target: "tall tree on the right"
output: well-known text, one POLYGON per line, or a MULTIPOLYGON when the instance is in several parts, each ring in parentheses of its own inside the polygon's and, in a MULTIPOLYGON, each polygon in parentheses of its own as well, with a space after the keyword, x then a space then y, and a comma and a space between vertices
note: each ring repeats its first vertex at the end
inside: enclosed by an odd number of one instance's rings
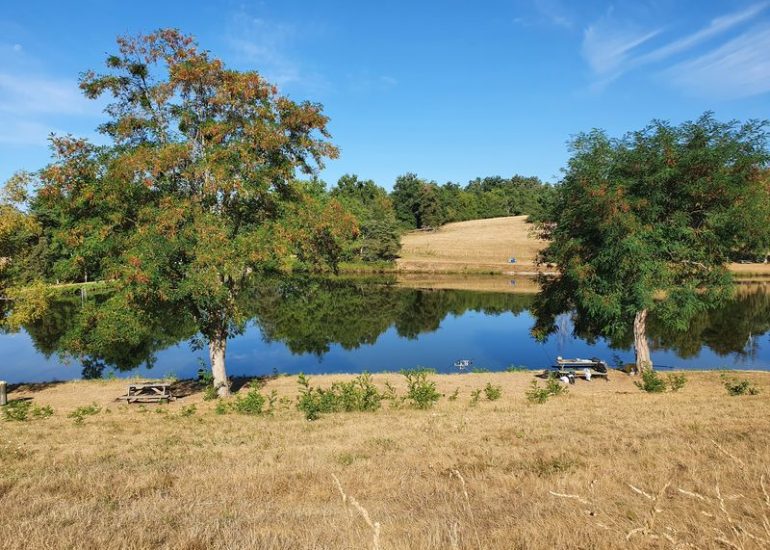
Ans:
POLYGON ((572 154, 557 198, 556 223, 546 228, 545 236, 551 239, 540 260, 558 264, 559 275, 545 282, 534 308, 537 320, 532 333, 543 338, 555 329, 555 317, 571 311, 577 333, 621 339, 632 331, 638 372, 652 368, 646 329, 648 314, 676 329, 685 328, 694 316, 719 304, 733 292, 733 279, 726 264, 740 256, 764 254, 770 244, 770 181, 766 175, 769 161, 767 123, 760 121, 720 123, 708 112, 696 121, 676 126, 658 120, 643 129, 614 140, 598 129, 575 137, 571 144, 572 154))

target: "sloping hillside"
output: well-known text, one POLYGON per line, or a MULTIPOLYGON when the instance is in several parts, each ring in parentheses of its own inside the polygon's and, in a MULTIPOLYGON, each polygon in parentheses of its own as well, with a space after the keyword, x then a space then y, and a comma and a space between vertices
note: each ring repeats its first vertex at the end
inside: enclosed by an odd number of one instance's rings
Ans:
POLYGON ((526 222, 526 216, 516 216, 452 223, 448 224, 435 231, 413 231, 403 236, 401 257, 398 261, 399 269, 406 271, 435 272, 511 272, 522 273, 535 271, 536 254, 547 244, 537 239, 533 234, 534 226, 526 222), (509 263, 510 258, 516 258, 516 264, 509 263))

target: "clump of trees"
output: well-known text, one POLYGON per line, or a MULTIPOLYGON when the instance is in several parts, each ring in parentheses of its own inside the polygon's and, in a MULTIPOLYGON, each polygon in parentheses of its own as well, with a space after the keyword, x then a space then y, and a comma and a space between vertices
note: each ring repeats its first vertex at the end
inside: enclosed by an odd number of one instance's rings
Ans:
POLYGON ((708 113, 696 121, 675 126, 660 120, 616 140, 597 130, 577 136, 571 143, 572 155, 557 197, 557 223, 546 227, 547 236, 553 239, 540 259, 558 264, 559 276, 545 282, 535 308, 538 320, 533 332, 542 338, 555 329, 555 316, 572 311, 577 333, 599 335, 621 342, 632 331, 637 371, 652 369, 647 333, 648 315, 654 315, 658 323, 679 331, 685 329, 692 319, 722 303, 733 291, 733 279, 725 265, 738 256, 764 254, 770 246, 770 187, 766 173, 770 157, 767 146, 767 122, 721 123, 708 113))
POLYGON ((435 228, 445 223, 505 216, 528 215, 532 222, 542 222, 552 220, 556 196, 556 186, 549 185, 534 177, 513 176, 507 179, 498 176, 474 179, 464 187, 451 182, 442 185, 422 179, 412 173, 407 173, 396 180, 391 196, 397 220, 407 229, 435 228))

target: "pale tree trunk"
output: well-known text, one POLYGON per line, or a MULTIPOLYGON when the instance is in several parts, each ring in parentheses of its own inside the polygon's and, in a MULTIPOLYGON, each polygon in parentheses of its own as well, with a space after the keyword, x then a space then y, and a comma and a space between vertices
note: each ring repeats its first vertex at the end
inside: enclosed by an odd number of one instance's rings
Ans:
POLYGON ((634 320, 634 326, 633 330, 634 336, 634 343, 636 358, 636 369, 638 373, 653 369, 653 364, 650 355, 649 344, 647 338, 646 332, 647 310, 645 309, 636 313, 634 320))
POLYGON ((220 335, 210 338, 209 345, 209 352, 214 386, 219 397, 226 397, 230 395, 230 384, 226 374, 225 357, 227 342, 226 336, 220 335))

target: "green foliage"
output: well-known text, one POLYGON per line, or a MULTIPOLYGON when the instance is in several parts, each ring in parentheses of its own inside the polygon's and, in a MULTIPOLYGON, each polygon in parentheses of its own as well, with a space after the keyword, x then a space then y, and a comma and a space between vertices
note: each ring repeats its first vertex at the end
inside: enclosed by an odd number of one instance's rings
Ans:
POLYGON ((489 373, 490 371, 489 369, 481 367, 475 367, 471 368, 470 373, 477 374, 485 373, 489 373))
POLYGON ((683 388, 686 385, 687 379, 685 375, 681 373, 672 373, 667 376, 667 384, 672 392, 677 392, 683 388))
POLYGON ((547 388, 540 387, 537 380, 532 380, 530 387, 525 393, 527 400, 533 403, 541 404, 546 402, 548 398, 551 394, 547 388))
POLYGON ((656 371, 648 369, 641 372, 642 382, 637 381, 633 383, 641 390, 650 393, 661 393, 666 391, 666 381, 662 379, 656 371))
POLYGON ((68 418, 72 418, 77 425, 82 424, 86 417, 95 415, 99 413, 101 409, 95 402, 90 405, 82 406, 77 408, 73 411, 68 414, 68 418))
POLYGON ((451 401, 455 401, 458 399, 459 395, 459 388, 456 388, 453 393, 448 396, 448 400, 451 401))
POLYGON ((3 418, 7 421, 16 421, 21 422, 33 419, 44 419, 53 416, 54 412, 50 406, 39 406, 34 404, 29 400, 13 400, 1 408, 3 418))
POLYGON ((512 373, 519 372, 527 372, 529 369, 525 366, 511 365, 505 369, 504 372, 512 373))
POLYGON ((252 384, 245 396, 237 395, 231 405, 233 411, 239 414, 250 415, 258 415, 262 414, 267 399, 260 393, 260 384, 252 384))
POLYGON ((486 397, 488 401, 494 401, 500 399, 502 395, 502 387, 493 385, 488 382, 484 388, 484 392, 486 397))
POLYGON ((732 292, 732 279, 725 265, 738 254, 766 252, 770 246, 770 189, 765 172, 769 159, 767 124, 758 121, 720 123, 707 113, 696 121, 676 126, 657 120, 645 128, 615 140, 598 130, 578 135, 571 143, 572 155, 557 197, 558 222, 543 228, 551 241, 541 259, 558 264, 559 276, 545 284, 534 309, 537 320, 533 333, 542 339, 555 330, 555 316, 572 311, 577 335, 604 336, 612 342, 628 340, 636 316, 648 312, 670 330, 685 330, 692 320, 722 303, 732 292))
POLYGON ((190 417, 195 415, 197 411, 197 408, 195 404, 191 404, 191 405, 181 407, 179 411, 179 416, 182 417, 190 417))
POLYGON ((540 386, 537 380, 533 380, 529 389, 525 393, 527 400, 533 403, 541 404, 546 402, 551 397, 568 394, 568 388, 563 384, 554 376, 549 376, 544 387, 540 386))
POLYGON ((759 389, 747 379, 739 379, 722 373, 721 377, 725 388, 730 396, 751 395, 756 395, 760 393, 759 389))
POLYGON ((440 399, 441 395, 436 389, 435 381, 428 380, 429 371, 426 369, 417 369, 413 370, 405 370, 401 372, 406 379, 408 389, 407 393, 407 397, 415 408, 422 409, 429 409, 440 399))
POLYGON ((395 390, 390 386, 390 393, 386 395, 381 393, 373 383, 369 373, 363 373, 350 382, 335 382, 327 389, 310 386, 310 379, 303 374, 298 375, 298 383, 300 387, 297 402, 297 408, 304 413, 307 420, 317 420, 322 413, 342 412, 371 412, 380 409, 382 399, 396 399, 395 390))

